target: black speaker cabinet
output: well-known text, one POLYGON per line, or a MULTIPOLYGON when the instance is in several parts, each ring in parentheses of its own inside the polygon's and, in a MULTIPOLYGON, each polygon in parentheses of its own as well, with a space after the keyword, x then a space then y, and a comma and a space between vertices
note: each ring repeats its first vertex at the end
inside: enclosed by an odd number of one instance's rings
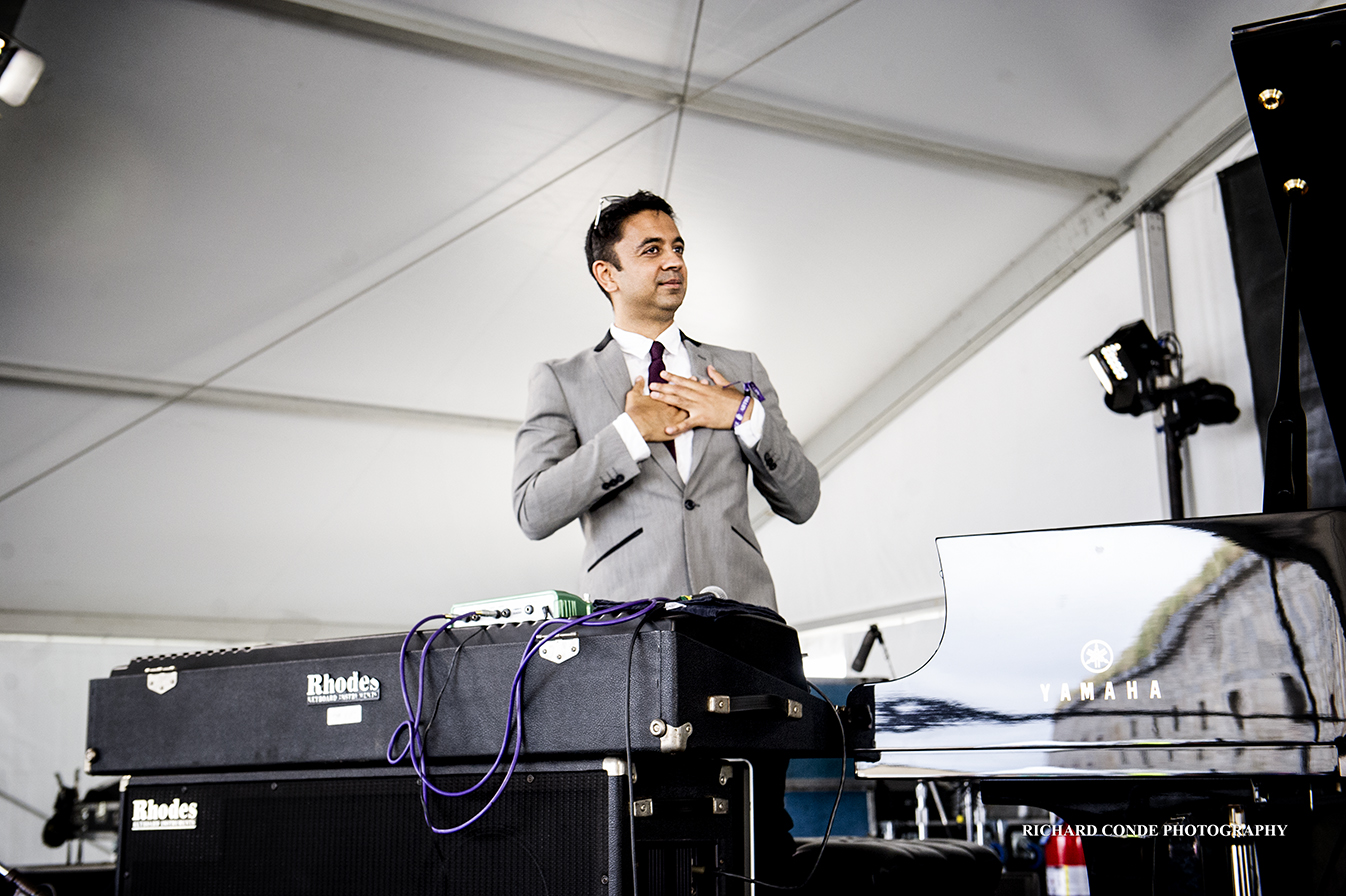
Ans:
MULTIPOLYGON (((404 769, 325 770, 130 777, 125 781, 117 878, 119 896, 366 896, 377 893, 483 896, 622 896, 631 892, 630 825, 634 823, 641 896, 741 894, 744 887, 714 871, 745 872, 750 821, 744 768, 731 762, 689 757, 638 757, 635 810, 628 800, 625 762, 616 758, 520 764, 495 804, 476 822, 458 834, 433 834, 426 819, 443 829, 464 822, 485 805, 502 778, 499 773, 472 795, 452 800, 432 796, 423 806, 419 782, 404 769)), ((432 780, 444 790, 463 790, 479 779, 484 767, 435 768, 432 780)))

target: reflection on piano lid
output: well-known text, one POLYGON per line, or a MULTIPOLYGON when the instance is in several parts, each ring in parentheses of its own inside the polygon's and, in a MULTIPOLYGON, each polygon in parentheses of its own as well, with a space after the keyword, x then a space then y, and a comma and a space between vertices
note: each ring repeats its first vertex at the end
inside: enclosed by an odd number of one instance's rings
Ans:
POLYGON ((880 762, 864 765, 861 776, 1025 776, 1327 773, 1337 769, 1339 740, 1346 735, 1346 638, 1342 596, 1346 510, 1301 512, 943 538, 937 541, 946 586, 947 618, 943 643, 928 664, 903 680, 873 685, 874 743, 856 745, 884 751, 880 762))

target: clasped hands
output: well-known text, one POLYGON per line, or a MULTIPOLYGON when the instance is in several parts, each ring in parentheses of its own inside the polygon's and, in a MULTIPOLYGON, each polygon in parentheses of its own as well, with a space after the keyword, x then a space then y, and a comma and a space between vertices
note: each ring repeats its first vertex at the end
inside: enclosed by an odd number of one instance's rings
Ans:
MULTIPOLYGON (((626 396, 625 410, 647 442, 671 441, 678 435, 694 428, 731 429, 744 392, 725 378, 712 366, 708 366, 709 380, 682 377, 663 371, 664 383, 651 383, 651 395, 644 395, 644 378, 639 376, 626 396)), ((751 398, 743 419, 751 418, 754 402, 751 398)))

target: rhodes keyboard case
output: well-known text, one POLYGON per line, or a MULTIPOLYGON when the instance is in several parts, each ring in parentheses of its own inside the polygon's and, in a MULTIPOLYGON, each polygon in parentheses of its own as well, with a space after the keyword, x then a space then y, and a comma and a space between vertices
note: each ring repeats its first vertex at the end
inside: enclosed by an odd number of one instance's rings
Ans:
MULTIPOLYGON (((621 755, 627 746, 627 673, 630 668, 629 738, 635 752, 827 754, 840 741, 830 708, 808 692, 795 631, 784 624, 745 614, 709 619, 677 612, 660 618, 572 630, 548 643, 550 659, 538 654, 527 664, 523 681, 523 756, 621 755)), ((406 717, 398 659, 402 634, 139 659, 90 684, 87 767, 94 774, 123 774, 204 769, 250 769, 387 763, 388 740, 406 717)), ((424 705, 426 753, 431 760, 477 760, 497 755, 504 733, 511 684, 534 625, 525 623, 451 629, 435 641, 426 665, 424 705)), ((407 651, 406 674, 413 696, 420 652, 426 635, 416 635, 407 651)))

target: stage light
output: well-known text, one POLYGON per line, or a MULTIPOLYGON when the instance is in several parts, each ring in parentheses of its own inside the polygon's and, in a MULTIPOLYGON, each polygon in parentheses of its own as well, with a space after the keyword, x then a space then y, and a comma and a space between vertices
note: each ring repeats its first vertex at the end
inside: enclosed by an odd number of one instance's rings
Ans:
POLYGON ((1165 410, 1166 425, 1172 424, 1183 436, 1193 434, 1200 424, 1228 423, 1237 419, 1239 412, 1231 389, 1203 378, 1187 383, 1182 383, 1180 347, 1172 333, 1155 339, 1145 321, 1137 321, 1120 328, 1086 357, 1105 390, 1105 404, 1111 411, 1137 416, 1157 410, 1165 410))
POLYGON ((1094 355, 1090 354, 1087 358, 1096 376, 1099 380, 1108 395, 1113 393, 1112 379, 1094 355))
POLYGON ((1120 328, 1085 357, 1105 390, 1104 403, 1110 410, 1135 416, 1161 410, 1169 471, 1171 516, 1175 519, 1183 518, 1180 475, 1181 463, 1179 451, 1183 440, 1196 432, 1201 424, 1231 423, 1240 416, 1234 394, 1227 386, 1201 379, 1183 383, 1181 347, 1174 333, 1166 333, 1156 338, 1144 321, 1137 321, 1120 328))
POLYGON ((1136 416, 1155 409, 1158 405, 1153 397, 1168 369, 1165 352, 1142 320, 1118 329, 1102 344, 1091 351, 1087 357, 1093 370, 1105 389, 1105 402, 1111 410, 1136 416))
POLYGON ((26 102, 44 69, 45 63, 41 56, 6 34, 0 33, 0 100, 11 106, 21 106, 26 102))

